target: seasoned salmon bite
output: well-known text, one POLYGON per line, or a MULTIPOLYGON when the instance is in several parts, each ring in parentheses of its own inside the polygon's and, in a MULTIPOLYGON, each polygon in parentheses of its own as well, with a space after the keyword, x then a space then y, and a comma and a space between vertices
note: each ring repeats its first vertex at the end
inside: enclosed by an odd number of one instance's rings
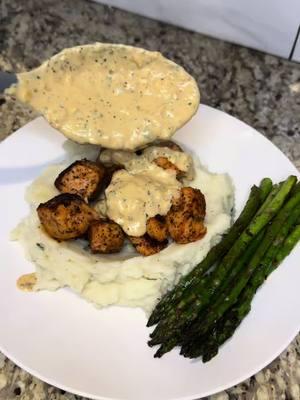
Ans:
POLYGON ((176 176, 179 177, 182 173, 183 172, 179 170, 176 165, 169 161, 167 157, 163 157, 161 156, 153 160, 157 166, 158 166, 163 169, 168 170, 172 170, 176 172, 176 176))
MULTIPOLYGON (((179 178, 182 173, 178 167, 167 159, 166 157, 159 157, 153 161, 160 167, 164 169, 174 170, 175 171, 177 176, 178 176, 179 178)), ((156 146, 161 147, 166 147, 174 151, 180 152, 182 153, 183 151, 180 146, 176 143, 170 140, 168 141, 162 141, 157 143, 156 146)))
POLYGON ((200 190, 190 187, 183 187, 179 197, 173 200, 173 203, 171 208, 167 214, 166 218, 168 230, 171 237, 176 243, 184 244, 201 239, 206 233, 206 228, 204 224, 204 220, 206 213, 206 202, 204 196, 200 190))
POLYGON ((160 215, 156 215, 155 217, 150 217, 147 221, 146 227, 147 233, 150 237, 160 242, 161 242, 165 241, 168 237, 168 231, 166 221, 164 217, 160 215))
POLYGON ((165 241, 160 242, 152 238, 147 234, 144 235, 139 237, 129 236, 129 239, 135 248, 137 252, 143 255, 144 256, 149 256, 157 253, 166 248, 168 244, 168 240, 163 240, 165 241))
POLYGON ((105 169, 102 164, 93 162, 85 159, 76 161, 67 168, 61 172, 55 181, 55 185, 58 190, 63 193, 68 193, 77 194, 87 201, 95 199, 100 192, 103 186, 105 173, 105 169))
POLYGON ((75 194, 61 194, 56 196, 45 203, 40 204, 37 209, 38 216, 43 227, 48 234, 53 238, 59 240, 65 240, 74 239, 83 236, 87 231, 92 221, 99 219, 99 215, 79 196, 75 194))
POLYGON ((165 170, 175 171, 177 178, 181 178, 182 176, 186 175, 186 170, 183 171, 177 164, 179 160, 183 161, 185 154, 181 148, 178 144, 172 141, 163 141, 157 142, 154 146, 150 146, 144 149, 144 153, 148 153, 150 148, 150 156, 152 149, 153 154, 157 153, 157 157, 154 157, 152 160, 156 165, 165 170), (177 156, 174 155, 177 153, 177 156), (161 151, 158 150, 161 149, 161 151))
POLYGON ((99 221, 95 221, 90 225, 88 233, 88 237, 91 250, 94 253, 101 253, 106 254, 119 252, 123 248, 125 236, 120 226, 112 221, 100 220, 99 221))

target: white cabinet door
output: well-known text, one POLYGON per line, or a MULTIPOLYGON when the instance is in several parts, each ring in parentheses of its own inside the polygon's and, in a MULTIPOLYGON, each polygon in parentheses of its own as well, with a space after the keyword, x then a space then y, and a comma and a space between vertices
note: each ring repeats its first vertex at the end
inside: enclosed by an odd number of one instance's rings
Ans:
POLYGON ((159 20, 167 22, 218 38, 282 56, 288 58, 290 54, 300 21, 300 0, 98 0, 96 1, 124 9, 159 20))

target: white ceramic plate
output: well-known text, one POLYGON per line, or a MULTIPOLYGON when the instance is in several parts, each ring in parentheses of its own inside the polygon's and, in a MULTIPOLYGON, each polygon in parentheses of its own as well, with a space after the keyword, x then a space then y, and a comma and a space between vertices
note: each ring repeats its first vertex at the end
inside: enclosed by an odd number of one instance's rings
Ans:
MULTIPOLYGON (((1 317, 0 350, 18 365, 44 381, 69 391, 96 399, 157 400, 194 399, 214 393, 238 383, 260 370, 280 354, 298 332, 300 325, 300 297, 299 293, 300 271, 299 265, 300 250, 299 246, 273 274, 255 297, 252 311, 231 340, 223 346, 218 356, 209 363, 185 359, 175 350, 158 360, 153 358, 154 350, 146 345, 150 331, 146 327, 146 318, 141 310, 114 307, 109 309, 98 310, 65 288, 55 293, 45 292, 29 294, 18 291, 14 282, 21 274, 33 271, 33 266, 24 259, 23 251, 18 243, 9 242, 9 232, 28 211, 24 198, 25 187, 34 179, 47 164, 55 162, 64 156, 63 144, 64 138, 40 117, 21 129, 0 144, 0 183, 1 187, 0 206, 1 213, 0 236, 0 313, 1 317)), ((268 176, 278 181, 298 172, 288 159, 270 142, 249 126, 221 112, 202 105, 193 120, 176 135, 176 139, 198 154, 201 160, 212 171, 230 173, 236 188, 236 207, 238 213, 246 199, 251 185, 268 176)))

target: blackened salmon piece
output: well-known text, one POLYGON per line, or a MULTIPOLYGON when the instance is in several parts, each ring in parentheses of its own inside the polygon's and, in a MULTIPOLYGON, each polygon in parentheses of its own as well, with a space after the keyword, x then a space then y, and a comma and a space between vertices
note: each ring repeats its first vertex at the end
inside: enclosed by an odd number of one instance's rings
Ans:
POLYGON ((160 242, 152 238, 147 234, 144 235, 139 237, 133 236, 129 236, 129 239, 135 248, 137 252, 145 256, 149 256, 157 253, 166 248, 168 244, 168 240, 163 240, 165 241, 160 242))
POLYGON ((152 238, 160 242, 162 242, 166 240, 168 236, 168 230, 165 218, 164 217, 160 215, 156 215, 155 217, 152 217, 147 220, 146 226, 147 234, 152 238))
POLYGON ((99 215, 78 195, 64 193, 66 194, 61 194, 38 206, 37 211, 42 226, 51 237, 58 240, 65 240, 74 239, 83 236, 87 231, 92 221, 99 219, 99 215))
POLYGON ((59 174, 55 181, 55 185, 58 190, 63 193, 69 193, 76 194, 82 197, 85 201, 89 201, 95 199, 100 193, 104 183, 105 168, 102 164, 93 162, 86 159, 82 159, 74 162, 68 167, 59 174))
POLYGON ((168 231, 172 239, 177 243, 185 244, 187 243, 196 241, 202 238, 206 233, 206 228, 204 224, 204 221, 206 213, 206 202, 204 196, 200 190, 190 187, 182 187, 179 198, 173 199, 171 208, 166 216, 168 231))
POLYGON ((92 253, 101 253, 105 254, 118 252, 123 248, 125 236, 120 226, 112 221, 100 220, 92 223, 89 228, 88 235, 89 242, 92 253))

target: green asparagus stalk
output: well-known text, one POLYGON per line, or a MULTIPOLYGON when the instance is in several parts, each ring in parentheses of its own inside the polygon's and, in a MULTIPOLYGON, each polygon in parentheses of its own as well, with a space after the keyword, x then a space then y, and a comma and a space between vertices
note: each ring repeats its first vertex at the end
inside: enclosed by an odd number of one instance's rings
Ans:
MULTIPOLYGON (((241 265, 245 265, 249 261, 261 242, 263 236, 263 232, 261 232, 250 244, 245 252, 241 258, 240 258, 239 262, 241 265)), ((162 344, 155 354, 154 357, 160 357, 169 351, 174 347, 179 344, 181 339, 180 336, 182 335, 178 334, 180 335, 176 335, 173 336, 169 339, 162 343, 162 344)))
POLYGON ((169 310, 173 308, 174 304, 179 300, 187 287, 191 287, 199 282, 202 277, 228 250, 241 233, 246 227, 257 211, 259 207, 265 200, 272 188, 272 182, 268 177, 262 180, 259 188, 254 185, 251 189, 249 197, 244 208, 239 217, 235 222, 221 241, 209 251, 205 259, 194 268, 190 273, 183 277, 181 279, 174 289, 166 294, 160 301, 152 313, 146 326, 151 326, 157 323, 160 319, 166 315, 169 310))
POLYGON ((298 224, 287 238, 284 243, 282 247, 279 251, 276 257, 276 258, 275 262, 277 266, 286 256, 288 256, 300 239, 300 224, 298 224))
MULTIPOLYGON (((232 247, 210 277, 208 282, 204 280, 197 287, 196 296, 191 306, 183 310, 179 314, 177 309, 166 319, 160 322, 154 331, 151 335, 150 346, 165 342, 173 337, 178 335, 178 330, 181 330, 183 326, 189 324, 196 319, 199 313, 209 302, 213 295, 234 265, 240 265, 235 261, 238 260, 253 238, 256 235, 265 227, 278 211, 292 188, 296 182, 296 177, 290 176, 280 187, 278 191, 276 187, 270 192, 275 194, 266 206, 264 203, 249 225, 235 242, 232 247)), ((184 308, 185 297, 181 297, 181 309, 184 308)), ((233 275, 237 272, 235 269, 233 275)))
MULTIPOLYGON (((218 293, 224 290, 230 283, 241 269, 242 265, 241 265, 238 260, 236 264, 229 272, 220 285, 218 289, 218 293)), ((266 209, 268 205, 268 200, 270 203, 277 194, 280 189, 281 185, 274 185, 274 190, 272 190, 267 198, 267 200, 260 209, 258 213, 261 213, 266 209)))
MULTIPOLYGON (((267 177, 261 180, 259 188, 260 190, 260 204, 263 204, 271 191, 273 187, 273 184, 271 179, 267 177)), ((242 216, 243 212, 243 210, 241 214, 242 216)))
MULTIPOLYGON (((249 261, 261 240, 262 238, 262 231, 250 244, 243 255, 238 259, 234 269, 241 270, 245 263, 249 261)), ((174 347, 178 341, 180 336, 173 331, 173 335, 170 335, 170 339, 165 343, 157 354, 158 357, 165 353, 167 349, 169 349, 172 343, 174 343, 174 347)), ((206 297, 202 301, 202 307, 204 307, 209 301, 212 296, 212 291, 208 290, 205 292, 206 297)), ((162 342, 160 337, 154 337, 147 343, 151 346, 157 345, 162 342)), ((211 281, 215 279, 213 273, 211 277, 207 282, 208 288, 211 286, 211 281)), ((197 290, 201 290, 199 287, 197 290)), ((168 337, 164 338, 168 340, 168 337)))
POLYGON ((281 184, 277 184, 273 185, 270 191, 267 195, 264 202, 261 203, 263 204, 259 207, 258 212, 261 213, 262 213, 274 198, 277 194, 280 189, 281 184))
POLYGON ((198 338, 182 349, 182 354, 193 359, 202 355, 203 362, 207 362, 217 354, 220 346, 233 335, 235 331, 242 321, 251 310, 251 303, 258 288, 262 285, 265 280, 273 271, 293 248, 300 239, 300 228, 297 233, 297 227, 288 235, 296 220, 300 222, 300 207, 296 207, 291 213, 277 235, 273 243, 264 257, 257 271, 253 276, 239 298, 236 304, 224 314, 220 320, 215 323, 214 328, 206 335, 198 338))
POLYGON ((297 176, 289 176, 282 184, 279 188, 277 193, 270 203, 266 208, 259 211, 252 222, 247 229, 247 235, 253 236, 265 226, 274 216, 282 206, 285 200, 295 185, 297 181, 297 176))
POLYGON ((300 189, 300 181, 298 181, 295 186, 294 186, 290 192, 289 196, 291 197, 292 196, 300 189))
MULTIPOLYGON (((216 330, 213 335, 214 339, 208 345, 205 350, 200 353, 203 355, 203 362, 207 362, 213 358, 218 352, 219 347, 228 339, 233 335, 235 331, 246 315, 250 312, 251 308, 251 302, 254 296, 255 292, 254 292, 252 298, 250 293, 246 303, 239 307, 235 307, 229 314, 226 318, 224 326, 220 325, 220 328, 216 330)), ((297 225, 289 236, 287 237, 285 242, 283 243, 282 250, 277 254, 275 262, 271 268, 266 273, 267 276, 276 268, 291 251, 300 240, 300 225, 297 225)), ((196 354, 193 358, 197 357, 196 354)))
POLYGON ((300 191, 290 198, 290 199, 280 211, 274 220, 268 228, 264 237, 260 245, 247 266, 239 275, 234 284, 229 287, 228 290, 221 294, 218 298, 206 311, 204 316, 199 315, 197 320, 185 335, 184 343, 189 341, 193 336, 201 336, 207 333, 211 328, 215 321, 221 318, 224 313, 236 302, 240 294, 247 284, 251 276, 262 261, 265 254, 274 241, 282 226, 287 220, 290 214, 293 209, 300 206, 300 191))

